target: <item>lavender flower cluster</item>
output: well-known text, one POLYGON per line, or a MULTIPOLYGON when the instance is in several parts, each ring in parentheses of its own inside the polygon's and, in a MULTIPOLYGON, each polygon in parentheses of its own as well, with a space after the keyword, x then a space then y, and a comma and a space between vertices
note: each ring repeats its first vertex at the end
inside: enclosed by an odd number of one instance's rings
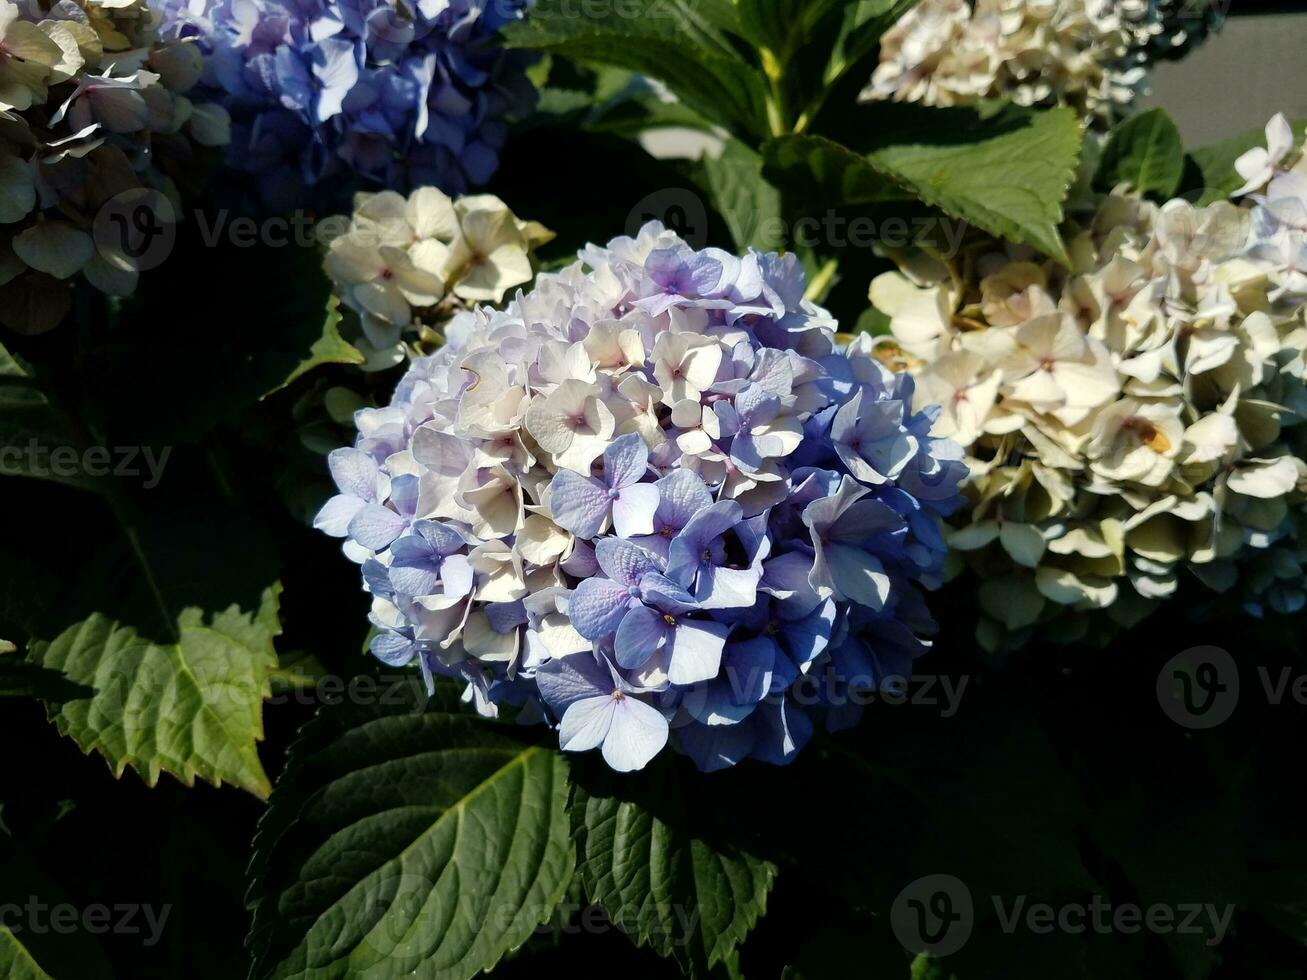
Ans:
POLYGON ((821 721, 833 729, 856 722, 864 699, 849 695, 900 685, 934 628, 921 591, 938 583, 946 554, 940 520, 962 502, 957 488, 966 471, 959 445, 929 435, 937 410, 914 408, 913 380, 883 368, 864 336, 841 348, 830 315, 804 298, 805 278, 795 256, 694 249, 653 222, 633 237, 582 250, 578 264, 545 276, 501 312, 482 307, 452 321, 445 348, 412 364, 387 408, 359 411, 357 446, 333 452, 329 463, 341 492, 323 507, 316 526, 342 538, 372 597, 373 653, 387 663, 460 678, 480 711, 493 715, 506 703, 557 726, 564 750, 598 749, 615 770, 640 769, 672 739, 705 771, 749 758, 789 762, 821 721))
POLYGON ((234 120, 229 162, 238 169, 259 176, 264 201, 274 206, 300 203, 303 185, 357 175, 365 181, 401 192, 431 184, 453 195, 485 183, 494 174, 506 133, 505 115, 529 108, 535 95, 525 74, 531 55, 502 49, 491 41, 504 25, 523 17, 530 0, 160 0, 171 35, 198 38, 208 55, 206 81, 220 93, 234 120))

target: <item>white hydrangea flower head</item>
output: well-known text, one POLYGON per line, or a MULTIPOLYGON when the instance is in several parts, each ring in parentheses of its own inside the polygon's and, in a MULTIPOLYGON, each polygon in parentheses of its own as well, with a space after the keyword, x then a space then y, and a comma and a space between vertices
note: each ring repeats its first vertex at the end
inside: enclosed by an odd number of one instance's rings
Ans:
MULTIPOLYGON (((1307 169, 1287 124, 1279 116, 1267 127, 1267 147, 1252 150, 1237 162, 1246 183, 1231 199, 1200 208, 1182 199, 1154 205, 1122 190, 1101 198, 1097 213, 1067 229, 1070 271, 1021 248, 982 241, 952 269, 936 260, 882 275, 871 286, 871 302, 890 317, 890 336, 875 341, 883 360, 902 360, 926 396, 942 405, 933 432, 960 442, 968 452, 970 507, 951 533, 950 545, 986 578, 979 595, 990 622, 987 643, 1007 642, 993 624, 1015 635, 1059 611, 1109 608, 1120 623, 1142 614, 1176 590, 1182 568, 1223 589, 1236 583, 1236 570, 1282 540, 1296 545, 1307 485, 1300 423, 1307 411, 1303 348, 1307 335, 1307 294, 1300 279, 1307 250, 1307 169), (1024 588, 1041 598, 1017 602, 1024 588)), ((1281 590, 1273 600, 1250 597, 1248 608, 1284 608, 1297 601, 1281 590)), ((1282 579, 1263 574, 1268 589, 1282 579)))
POLYGON ((529 282, 533 276, 532 251, 553 238, 553 234, 538 223, 519 220, 501 200, 487 193, 451 199, 435 187, 421 187, 406 198, 393 191, 358 193, 352 215, 332 220, 345 225, 329 242, 324 266, 342 306, 357 315, 362 334, 355 343, 366 357, 365 370, 379 370, 399 364, 405 357, 404 335, 417 336, 477 302, 500 304, 510 290, 529 282))
POLYGON ((898 21, 882 38, 880 62, 863 94, 864 99, 915 102, 936 106, 970 105, 987 98, 1007 98, 1021 105, 1068 104, 1097 124, 1108 124, 1142 93, 1149 53, 1186 43, 1187 34, 1177 25, 1178 5, 1167 0, 975 0, 922 0, 898 21))

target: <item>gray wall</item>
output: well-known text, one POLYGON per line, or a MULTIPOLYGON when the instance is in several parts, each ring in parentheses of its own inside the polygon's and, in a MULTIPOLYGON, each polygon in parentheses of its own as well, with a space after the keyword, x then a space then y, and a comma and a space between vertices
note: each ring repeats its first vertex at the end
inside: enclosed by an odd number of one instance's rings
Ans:
POLYGON ((1291 119, 1307 119, 1307 12, 1251 16, 1231 16, 1220 33, 1209 38, 1207 43, 1179 62, 1161 64, 1152 72, 1152 93, 1143 104, 1147 106, 1163 105, 1176 119, 1189 147, 1205 145, 1259 126, 1277 112, 1283 112, 1291 119))

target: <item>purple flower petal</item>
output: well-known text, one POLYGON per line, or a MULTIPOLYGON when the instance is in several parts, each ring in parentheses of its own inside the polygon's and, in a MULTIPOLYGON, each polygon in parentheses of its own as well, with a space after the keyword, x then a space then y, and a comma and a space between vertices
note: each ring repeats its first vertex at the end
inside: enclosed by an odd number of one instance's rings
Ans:
POLYGON ((609 487, 620 489, 638 483, 644 476, 648 466, 648 448, 641 436, 635 432, 618 438, 605 449, 603 456, 604 479, 609 487))
POLYGON ((596 537, 608 515, 612 499, 608 494, 608 488, 598 481, 581 475, 571 470, 563 469, 554 476, 550 486, 550 506, 554 522, 559 526, 582 538, 589 539, 596 537))
POLYGON ((627 612, 631 598, 626 587, 607 579, 593 578, 580 583, 568 600, 568 615, 574 627, 584 638, 597 641, 614 634, 627 612))
MULTIPOLYGON (((627 589, 638 588, 644 576, 650 573, 661 571, 661 565, 655 555, 633 543, 619 538, 605 538, 596 544, 595 555, 599 565, 610 579, 627 589)), ((639 593, 630 593, 633 597, 639 593)))
POLYGON ((618 665, 626 670, 642 667, 667 640, 670 627, 662 613, 644 606, 639 606, 626 613, 617 630, 614 645, 614 652, 618 665))
POLYGON ((356 514, 349 524, 347 535, 361 545, 373 551, 381 551, 390 545, 405 529, 407 522, 402 516, 389 509, 377 504, 368 504, 356 514))

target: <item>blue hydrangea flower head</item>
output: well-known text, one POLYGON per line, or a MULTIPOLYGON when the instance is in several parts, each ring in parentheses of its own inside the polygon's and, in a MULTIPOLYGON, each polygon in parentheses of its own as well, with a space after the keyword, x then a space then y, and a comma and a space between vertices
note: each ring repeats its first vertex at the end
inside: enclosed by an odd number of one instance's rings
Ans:
POLYGON ((359 442, 330 460, 341 493, 326 504, 316 523, 344 541, 373 597, 374 655, 466 681, 472 702, 489 714, 509 706, 556 727, 565 751, 598 750, 615 770, 640 769, 669 744, 709 771, 750 758, 778 764, 792 760, 819 724, 835 729, 855 722, 866 692, 901 684, 934 628, 922 593, 940 578, 945 552, 940 520, 959 505, 958 484, 966 472, 958 446, 930 435, 935 413, 915 403, 913 384, 883 367, 863 341, 840 345, 830 316, 804 298, 803 274, 793 257, 696 250, 655 222, 632 236, 582 250, 577 264, 539 279, 501 311, 481 308, 452 322, 446 347, 411 366, 390 407, 359 413, 359 442))
POLYGON ((258 177, 265 201, 274 206, 300 204, 304 185, 381 186, 400 191, 431 184, 452 195, 486 183, 497 168, 509 116, 529 110, 535 95, 525 74, 531 55, 503 49, 494 40, 502 27, 525 16, 530 0, 165 0, 156 0, 169 36, 198 38, 207 55, 206 80, 234 116, 230 165, 258 177))

